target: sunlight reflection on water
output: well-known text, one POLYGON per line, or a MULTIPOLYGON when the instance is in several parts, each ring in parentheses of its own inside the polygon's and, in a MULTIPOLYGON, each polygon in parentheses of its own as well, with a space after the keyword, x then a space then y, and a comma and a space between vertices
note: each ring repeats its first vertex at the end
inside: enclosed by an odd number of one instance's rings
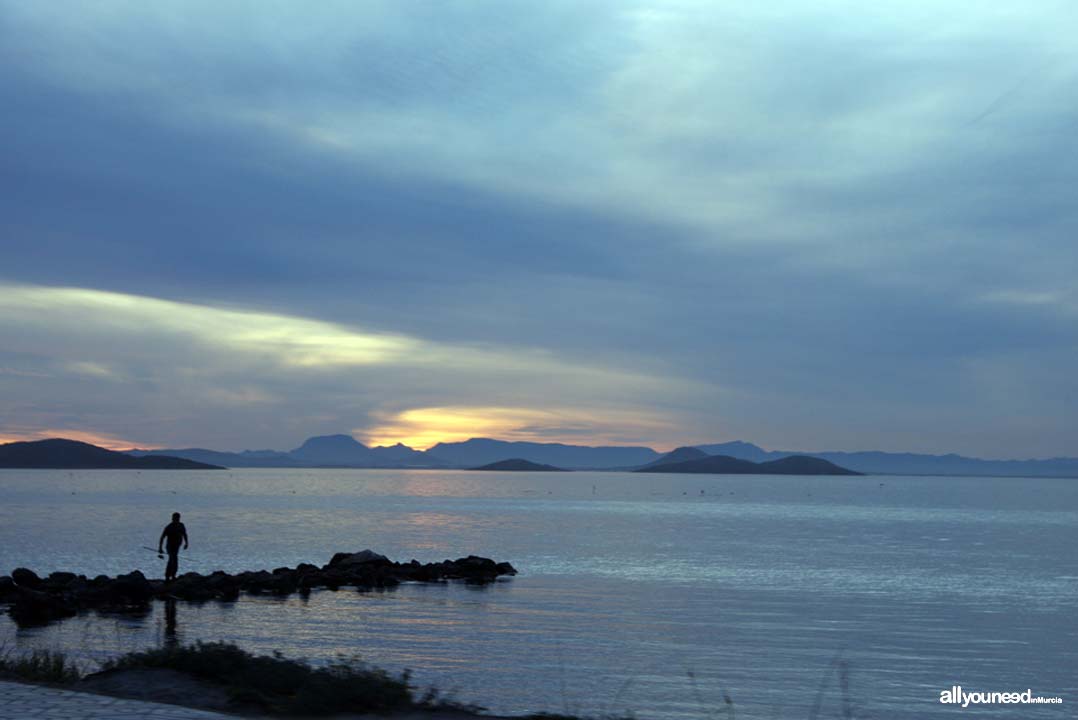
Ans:
MULTIPOLYGON (((184 569, 237 571, 327 561, 335 551, 371 548, 400 560, 432 561, 474 553, 512 561, 522 575, 484 589, 455 584, 408 585, 386 592, 327 591, 283 600, 245 597, 235 604, 177 605, 173 624, 158 603, 145 618, 85 616, 41 629, 19 631, 0 618, 0 643, 19 648, 40 646, 72 649, 88 660, 155 644, 171 631, 179 640, 229 639, 258 652, 278 650, 318 662, 355 654, 390 669, 413 668, 417 678, 504 713, 532 711, 633 712, 642 717, 693 719, 714 713, 723 688, 734 696, 739 718, 805 717, 822 676, 839 648, 853 668, 854 692, 867 713, 888 718, 943 717, 937 691, 956 683, 988 689, 1025 688, 1074 698, 1078 639, 1078 571, 1070 554, 1078 524, 1078 483, 1054 480, 889 478, 884 488, 871 478, 821 478, 627 475, 618 473, 524 474, 412 471, 249 470, 224 472, 0 471, 0 572, 19 566, 115 574, 137 567, 153 577, 162 573, 156 556, 140 547, 153 544, 170 511, 182 510, 193 541, 184 569)), ((1043 708, 1023 708, 1022 717, 1059 717, 1043 708)))

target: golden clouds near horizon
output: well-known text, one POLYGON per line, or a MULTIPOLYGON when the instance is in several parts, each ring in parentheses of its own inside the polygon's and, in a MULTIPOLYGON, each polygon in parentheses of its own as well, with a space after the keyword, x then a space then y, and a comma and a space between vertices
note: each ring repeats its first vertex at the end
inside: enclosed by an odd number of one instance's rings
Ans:
POLYGON ((458 442, 478 437, 490 437, 510 441, 622 444, 641 441, 658 432, 669 431, 671 424, 664 419, 638 412, 566 409, 538 409, 514 407, 474 406, 412 408, 385 418, 372 429, 354 432, 370 446, 401 444, 417 449, 427 449, 440 442, 458 442))
POLYGON ((83 330, 91 328, 106 332, 161 332, 184 335, 198 341, 235 351, 256 353, 275 358, 284 364, 300 367, 374 364, 392 362, 422 347, 422 342, 402 335, 362 331, 335 323, 265 312, 225 308, 105 291, 79 288, 0 285, 0 310, 29 313, 45 319, 54 326, 83 330))
POLYGON ((23 431, 16 429, 0 432, 0 444, 19 442, 36 441, 59 438, 83 442, 114 451, 126 451, 134 448, 145 449, 156 449, 157 445, 141 444, 122 439, 106 434, 89 431, 66 429, 35 429, 23 431))
POLYGON ((698 398, 702 392, 696 384, 667 374, 636 372, 617 356, 582 358, 552 347, 437 341, 399 332, 377 331, 347 324, 259 310, 211 305, 83 288, 0 284, 0 333, 7 345, 0 349, 0 388, 19 409, 18 430, 0 425, 0 433, 19 439, 40 438, 45 429, 73 427, 113 448, 126 437, 143 446, 263 447, 265 442, 295 442, 322 429, 352 428, 370 444, 404 443, 419 448, 483 435, 520 440, 624 444, 676 437, 675 412, 655 410, 672 407, 672 398, 698 398))

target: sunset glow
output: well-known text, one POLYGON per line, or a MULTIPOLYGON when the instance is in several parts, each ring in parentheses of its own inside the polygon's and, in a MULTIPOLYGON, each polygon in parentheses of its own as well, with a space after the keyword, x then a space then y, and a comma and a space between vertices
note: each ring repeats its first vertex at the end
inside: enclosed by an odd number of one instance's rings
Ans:
POLYGON ((479 437, 489 437, 512 441, 553 442, 599 444, 630 444, 670 433, 670 422, 646 414, 611 411, 584 411, 571 409, 543 410, 525 408, 456 406, 411 409, 392 416, 368 432, 356 431, 356 436, 370 446, 402 444, 418 449, 427 449, 440 442, 457 442, 479 437))
POLYGON ((69 429, 37 429, 24 432, 10 431, 0 433, 0 444, 4 443, 34 441, 58 438, 80 441, 115 451, 123 451, 136 448, 141 449, 154 449, 161 446, 147 443, 139 443, 92 431, 69 429))

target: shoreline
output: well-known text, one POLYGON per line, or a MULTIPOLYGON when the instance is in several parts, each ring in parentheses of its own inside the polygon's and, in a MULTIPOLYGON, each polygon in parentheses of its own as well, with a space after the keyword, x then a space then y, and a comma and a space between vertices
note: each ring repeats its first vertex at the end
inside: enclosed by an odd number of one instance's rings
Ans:
POLYGON ((138 570, 113 578, 103 575, 92 578, 65 571, 53 572, 43 579, 27 568, 15 568, 10 576, 0 577, 0 604, 8 605, 8 613, 19 628, 43 626, 91 610, 122 614, 145 612, 153 600, 200 602, 212 601, 235 602, 241 593, 285 597, 295 593, 306 594, 316 589, 336 590, 342 587, 373 590, 395 587, 405 582, 438 583, 455 580, 482 585, 494 582, 500 577, 514 576, 518 573, 511 564, 473 555, 443 562, 421 564, 415 560, 405 563, 395 562, 369 549, 353 553, 336 552, 327 564, 320 566, 301 562, 296 568, 280 567, 273 570, 249 571, 233 574, 218 570, 208 575, 188 571, 172 581, 148 579, 138 570))
MULTIPOLYGON (((524 718, 545 718, 554 717, 546 713, 524 713, 520 715, 496 715, 483 712, 481 708, 470 709, 449 707, 431 708, 413 707, 387 713, 369 711, 336 713, 327 715, 273 714, 249 707, 230 706, 220 685, 170 671, 155 672, 114 671, 109 684, 97 682, 102 672, 93 673, 72 682, 58 682, 23 678, 0 671, 0 717, 4 716, 4 698, 3 685, 23 686, 29 690, 61 691, 65 697, 61 700, 52 700, 64 717, 91 717, 83 706, 90 705, 96 708, 102 705, 99 701, 74 697, 111 698, 130 704, 129 710, 143 710, 142 716, 158 717, 165 708, 174 708, 197 712, 188 717, 258 718, 279 717, 299 718, 306 717, 333 718, 391 718, 395 720, 520 720, 524 718)), ((36 697, 28 694, 25 702, 34 702, 36 697)), ((559 716, 565 720, 572 720, 571 716, 559 716)))

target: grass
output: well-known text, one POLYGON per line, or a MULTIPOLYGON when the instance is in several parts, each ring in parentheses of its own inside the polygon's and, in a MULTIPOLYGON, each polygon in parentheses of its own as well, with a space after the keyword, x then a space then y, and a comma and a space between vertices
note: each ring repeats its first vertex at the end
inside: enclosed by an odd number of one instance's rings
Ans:
POLYGON ((45 650, 36 650, 29 654, 17 657, 0 657, 0 677, 4 677, 34 683, 67 684, 77 681, 81 675, 77 666, 62 653, 45 650))
POLYGON ((225 687, 236 705, 257 707, 262 712, 279 715, 324 715, 340 713, 382 713, 425 706, 414 698, 407 671, 397 678, 382 670, 369 667, 355 659, 342 659, 326 667, 314 668, 303 661, 286 659, 279 654, 259 657, 228 643, 198 643, 187 646, 166 647, 128 654, 105 663, 104 669, 169 668, 225 687))
MULTIPOLYGON (((304 660, 286 659, 279 652, 271 656, 257 656, 227 642, 198 643, 191 645, 170 646, 130 653, 104 662, 103 670, 162 668, 178 671, 225 688, 238 709, 253 709, 263 714, 289 716, 309 716, 347 714, 389 714, 396 711, 445 709, 477 714, 484 708, 441 698, 434 688, 417 697, 407 670, 397 677, 354 658, 343 658, 323 667, 313 667, 304 660)), ((17 657, 0 649, 0 679, 69 686, 83 676, 77 664, 58 651, 38 650, 17 657)), ((824 696, 834 676, 837 680, 841 703, 839 711, 843 720, 853 720, 856 711, 850 696, 849 665, 838 652, 823 675, 808 716, 809 720, 820 718, 824 696)), ((724 687, 720 703, 706 703, 697 686, 695 672, 687 672, 703 720, 735 720, 735 704, 724 687)), ((524 716, 523 720, 589 720, 566 711, 562 713, 541 712, 524 716)), ((599 720, 631 720, 632 714, 602 715, 599 720)))

